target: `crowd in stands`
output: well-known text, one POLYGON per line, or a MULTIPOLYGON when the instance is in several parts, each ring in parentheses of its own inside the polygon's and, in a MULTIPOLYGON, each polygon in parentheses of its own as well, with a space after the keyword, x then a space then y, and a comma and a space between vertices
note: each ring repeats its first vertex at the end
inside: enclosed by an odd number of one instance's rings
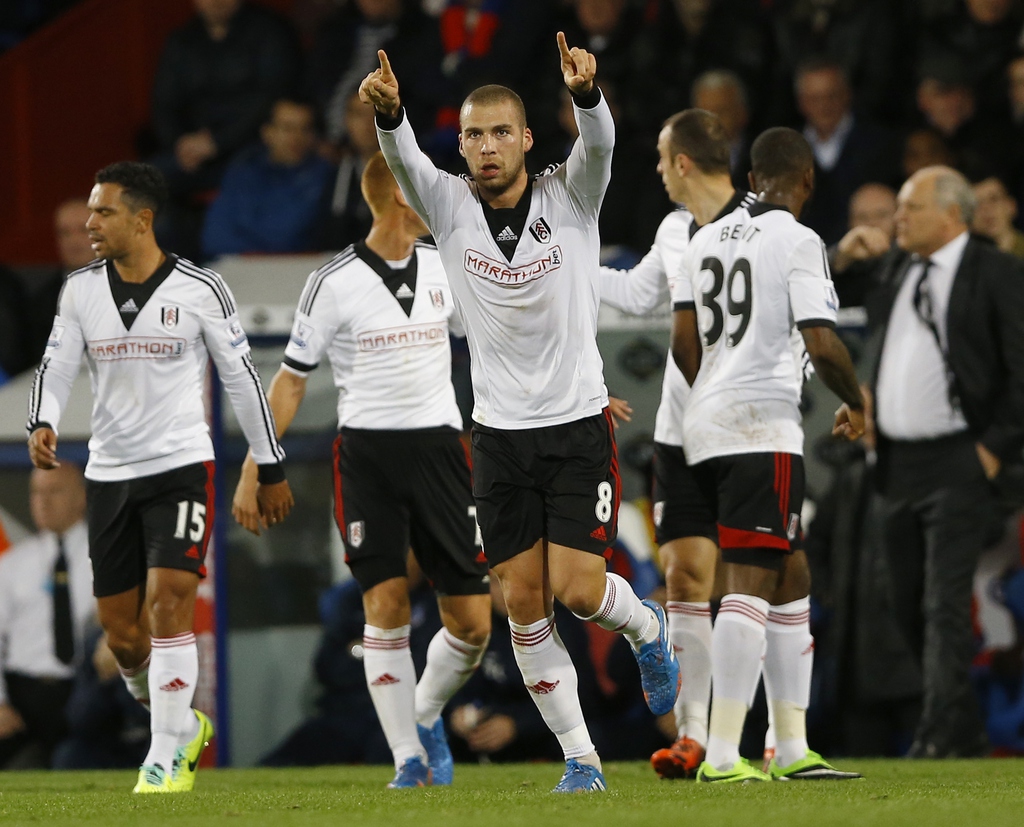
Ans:
MULTIPOLYGON (((618 130, 612 177, 601 218, 602 243, 635 260, 648 249, 669 204, 657 172, 656 136, 666 116, 692 105, 717 113, 733 143, 732 168, 736 187, 745 187, 751 141, 766 127, 782 124, 802 129, 816 158, 816 188, 802 218, 827 244, 842 306, 866 306, 869 331, 878 321, 873 285, 894 260, 896 193, 907 177, 927 166, 947 163, 970 179, 977 204, 971 231, 1024 261, 1019 202, 1024 196, 1024 2, 1020 0, 352 0, 296 4, 292 20, 249 0, 195 0, 196 16, 167 39, 154 82, 150 160, 167 175, 175 202, 158 234, 167 248, 205 262, 224 255, 338 250, 365 236, 371 218, 358 187, 363 168, 377 148, 372 110, 355 93, 383 47, 402 81, 402 100, 422 146, 438 165, 457 173, 466 170, 458 152, 458 107, 468 91, 484 83, 503 83, 521 93, 540 151, 527 156, 532 172, 563 160, 577 133, 570 102, 558 78, 555 31, 594 53, 618 130)), ((811 738, 828 739, 832 753, 899 754, 907 749, 920 703, 921 677, 898 637, 876 588, 881 553, 872 501, 873 443, 816 449, 835 470, 833 489, 817 493, 818 514, 807 535, 816 591, 814 620, 819 652, 811 738)), ((325 631, 315 670, 324 693, 317 714, 264 759, 269 765, 390 760, 366 690, 358 649, 363 622, 358 591, 351 581, 326 593, 320 607, 325 631)), ((52 670, 67 703, 67 725, 45 735, 29 757, 59 766, 133 766, 146 730, 94 628, 76 628, 75 678, 66 663, 52 670)), ((449 712, 456 757, 515 760, 558 756, 516 670, 498 594, 491 651, 449 712)), ((605 758, 643 758, 673 737, 672 722, 657 721, 644 709, 632 657, 567 613, 558 626, 580 669, 581 697, 605 758)), ((28 282, 0 266, 0 381, 35 365, 42 353, 63 275, 91 260, 83 199, 64 202, 54 215, 59 262, 28 282)), ((994 747, 1024 753, 1024 580, 1018 554, 977 597, 1000 604, 1013 634, 992 646, 979 634, 976 679, 994 747)), ((0 5, 0 51, 70 4, 71 0, 23 0, 0 5)), ((419 668, 439 622, 430 592, 423 591, 411 639, 419 668)), ((29 713, 10 716, 0 695, 0 766, 5 743, 23 758, 29 713)), ((1023 502, 1006 484, 1003 541, 1024 546, 1023 502)))

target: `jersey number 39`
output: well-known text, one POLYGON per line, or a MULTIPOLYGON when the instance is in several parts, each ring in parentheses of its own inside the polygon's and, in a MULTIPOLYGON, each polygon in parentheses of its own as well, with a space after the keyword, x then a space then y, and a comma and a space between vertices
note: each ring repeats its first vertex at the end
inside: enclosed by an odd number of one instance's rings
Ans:
POLYGON ((734 347, 739 343, 748 328, 751 314, 752 300, 752 280, 750 262, 744 258, 738 258, 726 277, 723 264, 717 257, 706 257, 701 264, 701 270, 711 272, 713 280, 709 289, 701 295, 700 304, 712 313, 710 328, 703 332, 706 347, 711 347, 720 339, 726 327, 725 314, 739 320, 734 329, 726 336, 726 347, 734 347), (725 310, 719 297, 725 287, 725 310))

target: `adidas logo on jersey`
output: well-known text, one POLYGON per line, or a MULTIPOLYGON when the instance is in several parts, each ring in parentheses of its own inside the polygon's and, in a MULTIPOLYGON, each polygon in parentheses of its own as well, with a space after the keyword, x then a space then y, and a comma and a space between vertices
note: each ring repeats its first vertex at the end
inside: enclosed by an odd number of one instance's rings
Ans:
POLYGON ((411 298, 415 297, 413 291, 409 288, 407 284, 403 283, 398 289, 395 294, 396 298, 400 299, 411 298))
POLYGON ((393 685, 399 683, 401 680, 393 676, 388 673, 384 673, 373 681, 372 680, 371 686, 380 686, 393 685))
POLYGON ((506 226, 497 237, 497 241, 501 242, 518 241, 518 235, 508 226, 506 226))
POLYGON ((185 683, 179 676, 161 687, 160 685, 160 691, 179 691, 188 688, 189 684, 185 683))
POLYGON ((592 532, 591 532, 590 536, 595 539, 603 542, 607 542, 607 533, 604 526, 602 525, 592 532))
POLYGON ((139 309, 133 298, 130 298, 119 307, 119 312, 124 313, 135 313, 139 312, 139 309))

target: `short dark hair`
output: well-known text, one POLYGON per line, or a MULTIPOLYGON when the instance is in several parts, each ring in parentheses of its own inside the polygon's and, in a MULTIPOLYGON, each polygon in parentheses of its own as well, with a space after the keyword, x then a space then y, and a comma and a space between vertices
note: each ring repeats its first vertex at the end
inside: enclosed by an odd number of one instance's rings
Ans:
POLYGON ((850 82, 846 68, 838 61, 826 55, 816 54, 806 58, 799 63, 794 73, 794 81, 797 85, 802 77, 807 74, 826 71, 837 73, 848 87, 850 82))
POLYGON ((98 171, 95 177, 95 184, 115 184, 122 187, 122 199, 136 212, 143 209, 149 209, 156 215, 163 209, 169 197, 167 184, 163 175, 154 165, 131 161, 119 161, 111 164, 98 171))
POLYGON ((814 167, 814 155, 809 144, 802 134, 788 127, 772 127, 762 133, 753 143, 750 154, 752 170, 756 177, 768 180, 791 180, 799 177, 814 167))
POLYGON ((664 128, 669 129, 669 147, 673 157, 679 154, 685 155, 691 159, 700 171, 706 174, 729 174, 730 170, 731 147, 730 142, 718 116, 706 110, 691 108, 674 114, 665 121, 664 128))
POLYGON ((520 120, 520 126, 525 128, 527 123, 525 106, 521 98, 513 89, 497 84, 488 84, 473 90, 465 99, 460 110, 460 122, 462 109, 471 104, 487 105, 510 102, 515 110, 520 120))

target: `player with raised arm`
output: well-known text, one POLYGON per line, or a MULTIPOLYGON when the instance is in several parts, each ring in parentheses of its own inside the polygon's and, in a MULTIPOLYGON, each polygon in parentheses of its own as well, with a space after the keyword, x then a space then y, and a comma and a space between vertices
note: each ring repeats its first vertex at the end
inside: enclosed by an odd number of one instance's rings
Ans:
MULTIPOLYGON (((693 778, 705 755, 711 686, 711 600, 718 554, 716 527, 703 521, 700 509, 692 510, 701 497, 683 451, 682 416, 690 387, 672 358, 667 360, 655 426, 653 516, 660 557, 666 580, 669 635, 681 669, 681 689, 674 708, 678 737, 671 747, 658 750, 650 757, 653 768, 663 778, 693 778)), ((753 194, 734 190, 730 173, 730 141, 715 114, 692 108, 671 116, 658 135, 659 171, 668 197, 676 204, 684 204, 663 219, 650 252, 628 273, 602 266, 599 278, 601 301, 637 316, 649 313, 670 298, 672 286, 680 274, 680 262, 692 235, 702 226, 754 199, 753 194)))
MULTIPOLYGON (((453 763, 440 715, 443 707, 478 666, 488 643, 491 616, 488 570, 479 548, 467 453, 460 439, 462 421, 451 380, 450 330, 462 334, 437 249, 417 240, 427 229, 405 200, 381 153, 370 158, 362 177, 362 192, 374 218, 366 240, 352 245, 310 276, 300 301, 283 362, 267 394, 281 436, 288 429, 303 399, 309 374, 327 354, 337 387, 339 432, 334 451, 335 515, 346 546, 346 559, 364 595, 363 663, 369 692, 394 758, 396 773, 391 788, 452 784, 453 763), (410 544, 437 596, 443 626, 429 645, 425 670, 418 684, 409 644, 411 613, 406 565, 410 544)), ((245 459, 232 510, 241 524, 259 534, 256 466, 251 456, 245 459)))
POLYGON ((193 632, 194 606, 213 521, 214 453, 204 406, 204 382, 211 355, 259 466, 258 508, 267 526, 283 521, 293 505, 272 418, 230 290, 219 275, 160 249, 153 234, 153 219, 167 199, 166 185, 159 171, 147 164, 121 161, 98 171, 88 203, 91 214, 87 226, 97 260, 66 277, 47 347, 33 384, 29 405, 29 455, 37 468, 57 468, 57 427, 84 354, 89 370, 94 400, 88 464, 86 468, 89 542, 99 619, 132 696, 150 707, 152 740, 134 789, 135 793, 166 793, 192 790, 200 754, 214 732, 209 718, 191 707, 199 672, 198 652, 193 632))
POLYGON ((562 747, 567 768, 555 792, 579 792, 605 789, 601 766, 580 708, 575 668, 553 625, 552 598, 557 598, 580 617, 627 636, 636 654, 648 703, 657 715, 671 710, 678 691, 678 665, 668 643, 664 611, 654 603, 640 601, 625 580, 607 572, 604 555, 615 536, 620 489, 613 431, 596 337, 599 209, 609 180, 615 126, 595 81, 596 61, 586 50, 569 48, 561 32, 557 35, 563 77, 572 96, 580 134, 566 162, 531 180, 525 170, 525 154, 533 142, 520 97, 505 87, 487 85, 469 94, 460 111, 460 148, 471 173, 465 179, 439 171, 420 150, 401 106, 398 84, 384 51, 378 52, 382 66, 364 79, 359 94, 376 107, 380 146, 411 207, 422 217, 436 241, 469 341, 475 399, 473 436, 474 490, 484 549, 507 603, 515 657, 538 709, 562 747))
POLYGON ((805 717, 809 699, 813 644, 809 626, 809 569, 801 545, 800 515, 804 490, 799 373, 795 370, 790 337, 794 326, 800 331, 817 374, 842 400, 832 433, 855 440, 864 430, 863 402, 848 352, 834 331, 838 304, 820 237, 795 220, 813 189, 813 155, 805 139, 792 129, 774 128, 763 133, 753 144, 751 182, 759 197, 698 230, 683 257, 683 276, 673 286, 672 353, 692 389, 683 414, 683 446, 702 496, 693 506, 704 508, 704 523, 717 527, 725 594, 714 626, 711 649, 713 697, 706 758, 697 772, 698 782, 860 777, 855 773, 841 773, 807 747, 805 717), (738 747, 745 717, 763 668, 776 736, 776 754, 766 774, 739 757, 738 747))

